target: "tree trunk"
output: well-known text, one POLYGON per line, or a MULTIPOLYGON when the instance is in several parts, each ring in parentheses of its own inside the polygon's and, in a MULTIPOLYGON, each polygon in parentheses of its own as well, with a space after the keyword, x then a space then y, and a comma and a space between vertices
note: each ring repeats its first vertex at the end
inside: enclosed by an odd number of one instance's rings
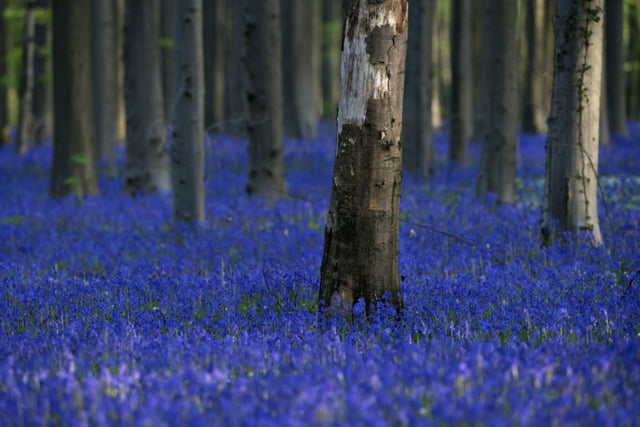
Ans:
POLYGON ((117 82, 117 68, 116 23, 115 16, 116 10, 115 0, 92 0, 92 32, 93 92, 93 106, 95 130, 96 154, 98 162, 105 165, 109 169, 114 169, 116 165, 116 124, 117 120, 116 97, 118 89, 117 82))
POLYGON ((170 191, 171 186, 163 112, 160 50, 158 45, 160 24, 159 20, 160 0, 128 0, 126 4, 125 45, 124 55, 125 65, 125 91, 127 136, 125 176, 125 190, 131 195, 170 191))
POLYGON ((19 102, 19 111, 16 146, 16 151, 20 154, 25 154, 33 143, 33 123, 32 108, 34 77, 34 68, 35 20, 34 12, 35 6, 35 0, 27 0, 25 6, 23 33, 22 56, 19 102))
POLYGON ((432 132, 432 86, 433 76, 432 57, 433 21, 435 14, 435 2, 429 1, 412 5, 409 10, 409 29, 406 65, 404 106, 403 111, 403 153, 405 169, 410 174, 424 177, 433 174, 435 161, 435 155, 432 132))
MULTIPOLYGON (((7 86, 6 82, 7 66, 8 40, 8 26, 5 19, 0 19, 0 146, 9 143, 9 128, 8 124, 9 118, 8 114, 7 93, 7 86)), ((0 0, 0 16, 3 17, 7 6, 8 0, 0 0)))
POLYGON ((285 134, 295 138, 314 138, 317 133, 318 111, 318 99, 319 95, 317 87, 320 83, 320 65, 317 61, 316 54, 322 43, 317 36, 318 14, 316 13, 319 0, 307 0, 303 2, 298 0, 283 0, 283 50, 284 60, 283 64, 284 82, 284 118, 285 134))
POLYGON ((230 41, 228 45, 227 58, 227 64, 225 98, 226 117, 225 122, 225 130, 229 133, 236 136, 242 136, 246 135, 246 121, 248 113, 247 109, 246 92, 246 73, 244 67, 243 59, 245 55, 245 46, 244 33, 245 29, 244 14, 245 2, 248 0, 234 0, 227 3, 231 17, 232 15, 231 24, 230 41))
POLYGON ((177 78, 176 109, 173 128, 173 139, 171 149, 174 219, 178 221, 193 222, 201 222, 205 220, 204 196, 204 74, 202 15, 202 0, 176 0, 175 6, 174 59, 174 68, 177 78))
POLYGON ((93 144, 94 133, 92 111, 88 106, 92 106, 90 48, 91 32, 90 27, 91 3, 87 1, 67 0, 54 0, 52 10, 53 27, 54 115, 54 136, 53 159, 50 188, 50 195, 54 197, 62 197, 72 194, 80 196, 97 194, 97 181, 94 167, 93 144))
POLYGON ((602 25, 602 12, 603 0, 558 0, 556 21, 555 64, 551 114, 549 120, 549 135, 546 150, 546 174, 543 207, 542 237, 546 244, 552 239, 553 222, 557 220, 561 230, 588 233, 596 245, 602 242, 597 213, 598 151, 603 30, 602 25))
POLYGON ((340 44, 342 33, 342 24, 340 2, 339 0, 323 0, 322 9, 322 90, 323 108, 322 117, 332 119, 336 117, 340 83, 340 44))
POLYGON ((488 37, 488 44, 491 48, 483 51, 481 63, 482 73, 492 77, 485 81, 487 98, 484 104, 484 120, 482 138, 482 150, 479 175, 477 183, 477 193, 481 196, 491 193, 495 194, 500 203, 513 204, 515 199, 516 145, 518 117, 517 88, 518 61, 517 42, 517 29, 518 3, 512 0, 484 0, 484 20, 493 30, 485 33, 482 37, 488 37))
POLYGON ((208 131, 220 132, 224 130, 225 113, 224 109, 225 101, 225 49, 226 43, 225 36, 226 32, 225 5, 225 0, 204 0, 203 5, 203 17, 204 44, 205 54, 204 58, 205 80, 205 123, 208 131))
POLYGON ((283 154, 282 88, 280 8, 279 0, 247 0, 245 4, 245 28, 246 50, 245 63, 248 77, 246 93, 249 112, 247 131, 249 138, 249 180, 246 191, 250 195, 259 195, 268 199, 275 199, 286 195, 283 154))
MULTIPOLYGON (((175 78, 173 64, 174 66, 173 48, 174 50, 175 4, 175 0, 161 0, 160 9, 160 36, 159 43, 160 47, 161 75, 162 88, 163 116, 166 124, 172 122, 173 115, 175 111, 175 106, 174 97, 176 89, 174 85, 175 78)), ((126 0, 130 2, 136 0, 126 0)))
MULTIPOLYGON (((623 0, 606 0, 605 3, 605 65, 607 78, 606 81, 606 103, 608 112, 609 126, 612 135, 626 137, 628 134, 626 119, 626 85, 625 81, 626 77, 624 69, 624 45, 623 34, 624 20, 623 14, 624 4, 623 0)), ((635 39, 633 43, 638 43, 635 39)))
MULTIPOLYGON (((630 94, 636 94, 640 93, 640 43, 634 42, 629 42, 627 49, 627 55, 632 65, 631 71, 627 75, 627 92, 630 94)), ((630 2, 627 6, 627 11, 629 35, 629 40, 636 41, 640 39, 640 5, 630 2)), ((629 118, 635 120, 640 118, 640 96, 627 96, 627 110, 629 118)))
MULTIPOLYGON (((33 128, 33 137, 35 145, 39 145, 43 144, 45 139, 51 136, 52 132, 52 120, 53 114, 52 107, 51 62, 51 32, 50 19, 36 19, 35 28, 34 80, 34 84, 32 104, 33 128)), ((46 13, 49 17, 50 5, 48 0, 36 0, 36 7, 38 11, 46 13)))
POLYGON ((116 64, 117 74, 117 90, 116 101, 117 131, 116 135, 118 141, 123 142, 126 140, 126 117, 125 94, 125 81, 124 49, 125 29, 125 0, 115 0, 115 4, 116 10, 115 14, 116 28, 116 38, 117 60, 116 64))
POLYGON ((330 206, 326 225, 319 297, 323 306, 342 312, 349 318, 352 307, 362 298, 368 313, 385 293, 398 310, 402 305, 398 265, 398 252, 399 208, 401 180, 401 139, 404 74, 408 20, 408 0, 383 0, 375 2, 356 0, 345 3, 345 25, 341 68, 342 80, 337 123, 337 146, 330 206))
POLYGON ((471 32, 471 9, 470 0, 451 0, 451 75, 452 73, 450 108, 450 133, 449 156, 450 165, 455 168, 467 166, 468 137, 470 130, 472 90, 471 83, 471 42, 470 38, 471 32))

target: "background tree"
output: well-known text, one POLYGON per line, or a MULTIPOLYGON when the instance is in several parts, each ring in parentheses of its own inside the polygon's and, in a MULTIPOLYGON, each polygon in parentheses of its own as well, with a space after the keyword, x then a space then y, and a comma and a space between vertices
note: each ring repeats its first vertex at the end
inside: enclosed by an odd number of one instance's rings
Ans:
POLYGON ((452 167, 458 167, 465 166, 467 162, 467 139, 470 133, 472 88, 471 87, 471 29, 471 11, 470 0, 451 0, 451 74, 450 109, 449 113, 450 125, 449 161, 452 167))
POLYGON ((432 132, 432 84, 433 78, 432 55, 432 47, 435 11, 436 5, 434 1, 414 3, 409 10, 409 23, 408 44, 406 58, 405 91, 403 113, 403 153, 405 170, 414 175, 425 176, 433 173, 435 162, 435 153, 432 132))
POLYGON ((345 26, 341 67, 343 71, 337 123, 337 145, 330 205, 326 223, 319 298, 324 305, 348 312, 359 299, 363 298, 368 311, 385 293, 389 294, 392 303, 398 308, 402 306, 398 262, 398 240, 401 175, 401 140, 404 74, 408 19, 408 0, 386 0, 375 2, 356 0, 344 3, 345 26))
POLYGON ((174 117, 173 138, 171 149, 174 217, 177 221, 200 222, 205 220, 204 199, 204 85, 203 33, 202 26, 203 21, 202 0, 175 0, 174 67, 176 77, 176 109, 174 117))
POLYGON ((336 115, 339 94, 340 82, 340 45, 342 34, 342 24, 340 0, 322 0, 322 94, 323 106, 322 117, 334 119, 336 115))
POLYGON ((94 166, 93 147, 94 132, 93 127, 92 103, 90 50, 91 30, 91 2, 71 0, 54 0, 52 8, 53 29, 54 107, 54 141, 50 193, 54 197, 63 197, 72 193, 78 196, 96 194, 98 189, 94 166))
POLYGON ((33 143, 33 126, 32 103, 33 95, 34 75, 35 27, 35 0, 27 0, 25 4, 22 49, 22 61, 20 82, 18 127, 17 130, 16 149, 19 154, 24 154, 30 147, 33 143))
POLYGON ((316 136, 318 119, 321 106, 320 50, 321 46, 320 33, 320 0, 307 0, 303 2, 298 0, 281 0, 282 8, 283 54, 284 120, 285 133, 291 137, 300 138, 312 138, 316 136))
POLYGON ((8 41, 8 26, 4 14, 7 6, 8 0, 0 0, 0 145, 8 143, 9 137, 9 133, 8 126, 9 118, 7 100, 7 63, 8 41))
POLYGON ((35 44, 34 61, 34 84, 32 109, 33 121, 33 137, 35 145, 41 145, 52 133, 52 119, 53 113, 52 109, 51 58, 51 30, 50 7, 49 0, 36 0, 35 44))
POLYGON ((125 175, 125 190, 132 195, 143 193, 168 192, 171 187, 163 112, 160 52, 159 48, 160 10, 159 0, 131 0, 126 2, 125 47, 124 52, 125 70, 126 133, 127 137, 125 175))
POLYGON ((204 57, 205 81, 205 123, 207 129, 219 132, 224 130, 225 112, 225 62, 226 54, 225 50, 226 42, 226 12, 224 0, 208 0, 203 2, 203 17, 204 45, 205 53, 204 57))
POLYGON ((92 37, 93 107, 95 131, 96 157, 98 162, 114 169, 116 160, 116 143, 117 101, 116 97, 118 92, 117 75, 118 50, 116 44, 116 35, 117 25, 115 17, 116 7, 114 0, 92 0, 92 37))
MULTIPOLYGON (((630 0, 626 5, 626 13, 628 29, 627 56, 627 60, 630 66, 630 70, 627 74, 627 92, 630 94, 636 94, 640 93, 640 43, 630 41, 640 40, 640 5, 630 0)), ((627 103, 628 117, 635 119, 640 118, 640 96, 627 96, 627 103)))
POLYGON ((515 199, 516 145, 518 121, 517 86, 518 61, 517 48, 517 30, 518 2, 511 0, 483 0, 484 10, 485 31, 482 37, 487 39, 490 48, 483 50, 481 59, 482 75, 492 75, 485 81, 487 98, 484 102, 484 123, 481 136, 482 148, 479 177, 477 183, 477 194, 482 195, 490 193, 496 194, 500 203, 513 203, 515 199))
POLYGON ((594 243, 602 243, 597 210, 598 149, 600 110, 600 94, 602 70, 603 14, 603 0, 558 0, 556 19, 555 64, 551 114, 549 118, 549 134, 547 143, 545 188, 544 192, 542 234, 546 243, 550 241, 553 222, 558 221, 561 230, 576 232, 585 232, 592 236, 594 243))
POLYGON ((612 135, 628 137, 626 113, 626 77, 624 67, 624 42, 623 38, 624 18, 623 16, 624 4, 623 0, 607 0, 604 2, 605 8, 604 20, 605 36, 605 50, 606 98, 607 115, 609 122, 609 128, 612 135))
POLYGON ((242 95, 246 93, 246 73, 244 68, 245 46, 244 32, 245 30, 244 13, 245 3, 248 0, 235 0, 227 2, 227 12, 231 17, 231 27, 229 41, 227 49, 225 92, 229 95, 225 97, 225 108, 226 112, 225 127, 225 131, 236 136, 241 136, 246 134, 246 119, 248 114, 246 97, 242 95))
POLYGON ((174 96, 175 92, 174 83, 175 79, 174 72, 174 57, 173 53, 175 20, 175 0, 160 0, 160 37, 159 41, 160 51, 163 112, 165 123, 171 123, 174 111, 174 96))
POLYGON ((247 74, 246 96, 248 108, 248 117, 247 130, 249 141, 249 180, 246 193, 260 195, 270 200, 286 195, 283 154, 282 85, 280 9, 279 0, 245 0, 245 38, 246 42, 245 63, 247 74))

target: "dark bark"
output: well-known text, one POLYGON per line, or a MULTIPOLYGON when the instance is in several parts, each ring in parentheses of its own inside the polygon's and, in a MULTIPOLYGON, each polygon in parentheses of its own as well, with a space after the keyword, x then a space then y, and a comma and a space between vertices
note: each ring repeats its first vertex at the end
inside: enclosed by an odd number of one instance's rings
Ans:
POLYGON ((174 86, 175 77, 174 76, 174 60, 173 56, 174 40, 175 0, 161 0, 160 25, 160 36, 159 43, 160 47, 161 75, 162 82, 163 114, 165 123, 171 123, 175 109, 174 97, 176 89, 174 86))
POLYGON ((94 167, 93 144, 94 131, 92 111, 88 106, 92 106, 90 48, 91 33, 90 26, 90 2, 73 0, 54 0, 52 10, 53 27, 54 117, 54 142, 50 189, 50 195, 54 197, 62 197, 72 194, 79 196, 97 194, 97 181, 94 167))
POLYGON ((286 195, 283 154, 282 87, 281 41, 280 24, 280 0, 247 0, 245 6, 245 33, 246 47, 245 64, 247 72, 247 82, 246 94, 249 113, 247 127, 249 142, 249 180, 246 191, 250 195, 257 195, 270 199, 280 198, 286 195))
POLYGON ((160 25, 160 0, 130 0, 126 2, 125 47, 124 51, 125 71, 125 91, 127 140, 126 149, 125 182, 125 191, 132 195, 170 191, 171 182, 170 178, 163 107, 160 49, 158 45, 160 25))
POLYGON ((34 17, 35 4, 35 0, 27 0, 24 11, 23 39, 22 48, 22 56, 19 97, 19 110, 16 145, 16 151, 20 154, 26 153, 33 143, 33 126, 32 103, 33 96, 34 74, 35 30, 35 15, 34 17))
POLYGON ((226 54, 225 50, 226 42, 226 31, 225 0, 204 0, 203 5, 203 24, 205 57, 204 55, 205 83, 205 123, 208 131, 219 132, 224 131, 225 109, 225 64, 226 54))
POLYGON ((411 174, 424 177, 433 174, 435 162, 435 155, 432 132, 432 82, 433 78, 432 51, 433 28, 435 12, 435 2, 428 1, 412 5, 409 10, 409 28, 406 67, 404 105, 403 112, 403 153, 405 170, 411 174))
MULTIPOLYGON (((623 14, 624 4, 623 0, 605 0, 605 48, 606 88, 606 100, 607 114, 609 122, 609 128, 612 135, 625 137, 628 136, 626 113, 626 77, 624 69, 624 45, 623 34, 624 18, 623 14)), ((636 39, 631 43, 637 43, 636 39)))
MULTIPOLYGON (((630 94, 640 94, 640 43, 634 42, 629 42, 627 48, 627 60, 632 64, 631 71, 627 73, 627 92, 630 94)), ((630 2, 627 6, 627 19, 629 31, 629 40, 635 41, 640 40, 640 5, 630 2)), ((627 110, 629 118, 635 120, 640 119, 640 96, 627 96, 627 110)))
POLYGON ((517 51, 517 12, 518 4, 512 0, 484 0, 484 9, 483 18, 492 30, 483 34, 491 48, 483 53, 481 66, 485 75, 492 75, 485 83, 487 99, 484 104, 484 123, 481 127, 483 131, 481 136, 482 148, 479 177, 477 183, 477 193, 481 196, 491 193, 496 195, 498 202, 512 204, 515 200, 516 146, 518 116, 517 91, 518 56, 517 51))
POLYGON ((401 143, 404 73, 408 21, 406 0, 385 0, 372 3, 365 0, 354 0, 345 12, 345 23, 342 60, 343 69, 337 126, 338 130, 336 157, 333 175, 331 199, 326 225, 319 297, 325 308, 343 313, 350 319, 352 306, 363 298, 368 314, 386 293, 391 303, 399 310, 402 305, 398 261, 398 239, 402 152, 401 143))
POLYGON ((244 9, 246 0, 235 0, 227 2, 231 25, 230 38, 227 48, 227 68, 225 84, 225 93, 229 95, 225 97, 225 131, 236 136, 242 136, 246 135, 246 122, 248 110, 245 93, 246 89, 246 73, 244 67, 243 59, 245 55, 245 46, 244 33, 245 29, 244 14, 244 9))
POLYGON ((173 125, 173 138, 171 150, 174 220, 192 222, 200 222, 205 220, 204 198, 204 74, 202 14, 203 0, 177 0, 175 9, 174 54, 174 68, 176 76, 176 109, 173 125))

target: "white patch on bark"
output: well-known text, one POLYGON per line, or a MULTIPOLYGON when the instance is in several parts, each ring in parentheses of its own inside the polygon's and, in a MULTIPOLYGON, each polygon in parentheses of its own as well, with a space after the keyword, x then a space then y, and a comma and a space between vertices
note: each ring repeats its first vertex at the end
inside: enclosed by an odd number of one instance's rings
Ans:
POLYGON ((373 70, 373 74, 372 99, 381 99, 388 93, 389 89, 389 77, 386 71, 386 67, 382 66, 378 66, 373 70))

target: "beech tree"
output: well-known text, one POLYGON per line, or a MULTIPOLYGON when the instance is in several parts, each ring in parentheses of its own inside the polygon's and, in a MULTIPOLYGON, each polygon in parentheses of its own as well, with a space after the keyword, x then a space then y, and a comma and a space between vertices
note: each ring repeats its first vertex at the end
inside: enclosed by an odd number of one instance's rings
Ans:
POLYGON ((27 0, 25 5, 24 14, 21 73, 20 84, 19 114, 17 132, 16 149, 19 154, 24 154, 30 147, 33 143, 33 125, 32 104, 34 80, 34 69, 35 21, 34 10, 36 5, 34 0, 27 0))
POLYGON ((450 129, 449 160, 452 167, 466 166, 467 160, 468 143, 467 139, 470 133, 471 119, 472 92, 471 79, 471 7, 470 0, 451 0, 451 78, 450 111, 450 129))
POLYGON ((175 0, 174 61, 174 72, 176 76, 176 108, 174 116, 173 137, 171 149, 173 196, 174 218, 179 221, 198 222, 205 220, 204 201, 204 99, 202 12, 202 0, 175 0))
POLYGON ((597 212, 598 149, 600 114, 600 97, 602 69, 603 16, 603 0, 557 0, 554 79, 548 139, 546 149, 546 170, 542 217, 542 236, 545 243, 549 243, 552 237, 553 223, 557 220, 560 230, 587 233, 596 245, 602 241, 597 212))
POLYGON ((337 123, 337 143, 330 204, 325 231, 324 250, 321 267, 319 299, 324 306, 341 311, 349 318, 351 307, 363 298, 368 312, 386 293, 397 308, 402 306, 398 260, 398 239, 402 152, 401 144, 404 74, 408 20, 408 0, 353 1, 344 2, 345 24, 341 64, 342 76, 337 123))
POLYGON ((203 5, 203 27, 205 56, 204 57, 205 83, 205 128, 219 132, 224 131, 225 109, 225 63, 226 55, 225 48, 226 40, 225 36, 227 28, 225 10, 225 0, 204 0, 203 5))
MULTIPOLYGON (((605 102, 609 124, 611 134, 624 137, 628 136, 626 117, 626 77, 624 67, 624 44, 623 35, 624 21, 623 16, 624 4, 624 0, 605 0, 605 55, 606 95, 605 102)), ((636 39, 632 42, 637 43, 636 39)))
POLYGON ((51 28, 50 9, 50 4, 49 0, 36 0, 36 17, 34 39, 35 37, 35 47, 33 67, 34 84, 33 91, 32 107, 33 125, 33 139, 35 145, 41 145, 47 137, 51 136, 53 129, 52 121, 53 115, 51 73, 51 28))

